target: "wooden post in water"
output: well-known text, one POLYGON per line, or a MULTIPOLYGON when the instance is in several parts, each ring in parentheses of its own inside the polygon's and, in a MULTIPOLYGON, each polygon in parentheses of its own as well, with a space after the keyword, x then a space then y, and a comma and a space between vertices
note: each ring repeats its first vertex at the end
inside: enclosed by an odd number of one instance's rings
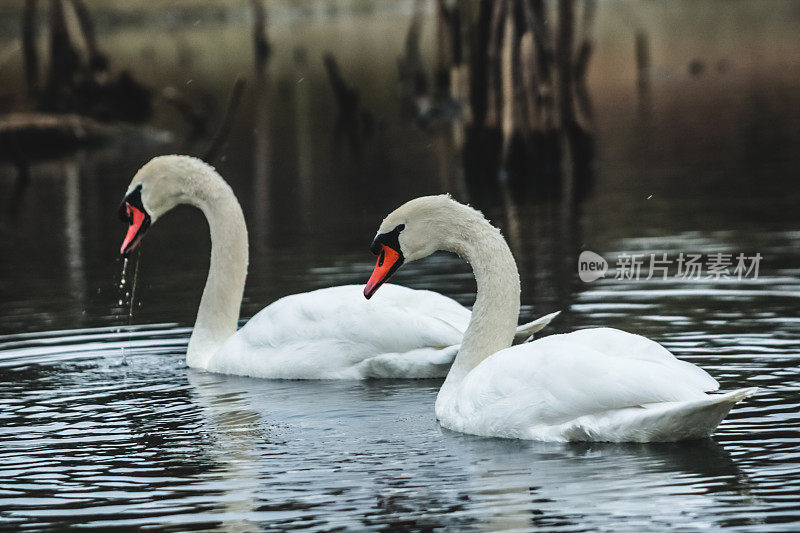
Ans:
POLYGON ((255 102, 253 148, 253 205, 255 226, 253 235, 254 245, 259 249, 265 249, 270 237, 270 229, 269 218, 271 198, 271 140, 269 124, 268 107, 271 88, 270 78, 267 67, 271 51, 268 34, 268 15, 263 0, 252 0, 253 14, 253 33, 255 88, 255 102))
POLYGON ((436 95, 447 93, 438 87, 449 82, 449 96, 462 107, 453 125, 455 145, 460 148, 466 181, 472 186, 494 188, 499 178, 506 177, 513 182, 531 181, 539 185, 553 182, 542 191, 545 195, 560 190, 563 146, 569 146, 570 161, 588 172, 592 149, 591 131, 594 114, 588 89, 587 78, 593 47, 591 33, 596 11, 596 0, 562 0, 551 5, 542 0, 437 0, 437 38, 436 95))
POLYGON ((649 43, 647 35, 642 29, 636 32, 635 41, 635 51, 637 79, 637 93, 640 110, 645 110, 649 108, 650 100, 650 79, 651 63, 649 43))
POLYGON ((36 0, 26 0, 23 8, 21 37, 22 41, 22 49, 26 83, 27 96, 32 99, 37 98, 40 90, 39 81, 39 70, 38 55, 36 45, 36 0))
POLYGON ((271 50, 267 32, 267 15, 263 0, 252 0, 254 23, 253 31, 254 51, 254 59, 257 71, 265 69, 271 50))

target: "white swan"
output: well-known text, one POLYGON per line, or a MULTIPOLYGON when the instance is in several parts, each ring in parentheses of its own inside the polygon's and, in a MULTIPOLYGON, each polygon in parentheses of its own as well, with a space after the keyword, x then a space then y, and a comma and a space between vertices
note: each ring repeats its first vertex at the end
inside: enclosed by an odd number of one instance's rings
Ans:
POLYGON ((394 211, 382 222, 372 248, 386 260, 373 275, 364 292, 368 298, 404 262, 420 259, 438 250, 449 250, 471 263, 477 282, 477 299, 458 354, 437 397, 435 413, 442 426, 457 431, 484 436, 553 441, 591 440, 652 442, 709 437, 735 403, 756 393, 756 387, 720 394, 706 394, 720 387, 704 370, 675 358, 668 350, 646 338, 610 328, 586 329, 567 334, 554 335, 510 348, 520 305, 520 282, 514 259, 499 230, 491 225, 481 213, 444 195, 414 199, 394 211))
MULTIPOLYGON (((273 303, 258 313, 240 331, 236 331, 248 263, 247 231, 241 208, 231 188, 212 167, 197 159, 185 156, 162 156, 155 158, 142 167, 133 178, 120 209, 120 217, 130 225, 120 251, 125 255, 138 244, 150 225, 177 204, 189 204, 200 208, 208 220, 212 243, 209 273, 188 347, 186 361, 189 366, 208 371, 265 378, 306 379, 418 378, 445 376, 471 316, 470 311, 451 299, 437 293, 392 286, 380 300, 365 302, 358 285, 341 286, 288 296, 273 303)), ((553 318, 553 314, 520 327, 517 335, 524 337, 542 328, 553 318)))

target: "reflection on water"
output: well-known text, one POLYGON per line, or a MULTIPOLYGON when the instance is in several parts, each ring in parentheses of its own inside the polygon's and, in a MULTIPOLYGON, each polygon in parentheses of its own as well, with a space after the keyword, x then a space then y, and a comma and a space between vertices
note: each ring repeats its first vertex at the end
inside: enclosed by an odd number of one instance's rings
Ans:
MULTIPOLYGON (((0 216, 0 505, 1 524, 195 527, 247 530, 257 527, 464 527, 489 530, 542 528, 628 530, 735 526, 742 529, 797 529, 800 470, 800 378, 800 221, 797 217, 800 125, 797 13, 786 3, 741 2, 720 20, 714 2, 694 2, 690 17, 682 4, 598 4, 594 32, 595 49, 587 80, 594 118, 596 154, 589 168, 562 170, 567 184, 589 171, 593 185, 585 197, 567 189, 561 200, 503 187, 479 196, 465 186, 458 127, 426 131, 400 114, 397 59, 405 54, 414 1, 354 14, 311 18, 277 7, 269 27, 274 53, 262 72, 254 73, 249 23, 200 24, 155 34, 136 24, 97 35, 116 61, 156 87, 175 85, 192 98, 224 102, 237 73, 251 74, 238 122, 216 165, 242 201, 251 236, 251 263, 242 315, 247 318, 282 295, 336 284, 365 282, 373 260, 366 247, 384 213, 413 196, 448 191, 482 209, 505 232, 521 270, 525 320, 562 308, 553 332, 603 324, 645 334, 715 375, 725 389, 757 384, 763 392, 734 410, 713 441, 668 445, 553 445, 474 438, 442 430, 432 416, 438 381, 402 383, 319 383, 263 381, 198 373, 184 368, 185 347, 208 267, 208 228, 199 212, 181 208, 159 220, 142 247, 134 325, 119 302, 119 246, 124 230, 114 217, 124 189, 137 168, 153 155, 180 149, 185 136, 174 108, 156 102, 154 125, 177 130, 175 146, 127 143, 0 167, 0 205, 13 207, 0 216), (744 282, 599 280, 586 285, 576 277, 577 255, 584 249, 612 259, 619 253, 762 253, 760 279, 744 282), (346 83, 356 89, 374 119, 371 135, 356 151, 335 134, 338 109, 321 58, 333 52, 346 83), (636 87, 644 68, 650 85, 636 87), (775 12, 758 24, 750 23, 766 11, 775 12)), ((467 264, 445 254, 403 267, 396 282, 438 290, 471 306, 476 288, 467 264)), ((425 17, 419 34, 422 67, 435 64, 436 27, 425 17)), ((24 84, 19 65, 9 60, 0 70, 9 87, 24 84)))

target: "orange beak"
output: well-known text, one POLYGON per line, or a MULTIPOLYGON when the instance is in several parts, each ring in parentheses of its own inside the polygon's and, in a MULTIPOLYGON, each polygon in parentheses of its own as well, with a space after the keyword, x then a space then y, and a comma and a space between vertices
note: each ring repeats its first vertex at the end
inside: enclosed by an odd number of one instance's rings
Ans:
POLYGON ((368 300, 377 290, 403 263, 403 259, 400 253, 389 246, 381 245, 381 249, 373 272, 364 289, 364 295, 368 300))
POLYGON ((125 204, 125 212, 129 223, 128 230, 120 249, 120 252, 123 256, 133 250, 139 243, 143 234, 149 224, 149 218, 146 213, 127 202, 125 204))

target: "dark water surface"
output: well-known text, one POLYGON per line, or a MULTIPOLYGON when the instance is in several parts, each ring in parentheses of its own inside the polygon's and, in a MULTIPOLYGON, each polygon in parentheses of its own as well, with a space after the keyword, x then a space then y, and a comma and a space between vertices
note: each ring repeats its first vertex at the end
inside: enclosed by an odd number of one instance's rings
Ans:
MULTIPOLYGON (((209 247, 207 226, 199 213, 183 207, 157 221, 142 247, 131 327, 116 253, 125 230, 113 216, 131 175, 153 154, 187 151, 175 112, 158 103, 155 125, 175 130, 176 142, 167 146, 125 143, 34 163, 28 188, 15 197, 15 167, 0 167, 0 528, 49 529, 70 525, 247 530, 262 528, 432 528, 598 530, 717 529, 773 531, 800 529, 800 155, 800 15, 794 3, 739 2, 722 18, 718 2, 635 4, 601 4, 589 82, 596 113, 596 151, 589 190, 583 201, 515 193, 477 194, 458 183, 459 159, 445 133, 430 134, 399 118, 396 94, 396 57, 402 52, 411 4, 322 19, 278 12, 272 29, 276 52, 266 85, 250 84, 241 118, 217 166, 242 201, 251 237, 251 263, 242 314, 246 318, 283 295, 336 284, 365 282, 373 263, 367 247, 383 215, 410 197, 448 191, 484 210, 509 239, 523 278, 523 319, 562 309, 551 333, 604 324, 646 335, 710 372, 726 388, 760 386, 759 395, 736 407, 712 440, 657 445, 547 444, 476 438, 442 430, 434 420, 433 405, 440 381, 284 382, 204 374, 185 368, 184 352, 207 271, 209 247), (576 263, 581 250, 597 251, 613 265, 619 253, 762 254, 756 280, 685 280, 675 277, 675 264, 667 280, 578 280, 576 263), (334 52, 377 119, 374 133, 355 154, 336 141, 334 102, 319 59, 326 49, 334 52), (651 31, 654 81, 647 106, 636 100, 632 35, 638 26, 651 31), (686 65, 699 58, 707 68, 693 77, 686 65), (295 63, 297 45, 306 49, 308 67, 295 63)), ((225 98, 234 75, 252 69, 247 19, 223 25, 203 24, 153 34, 138 25, 101 33, 101 41, 116 58, 155 86, 174 83, 225 98)), ((476 288, 467 264, 447 254, 404 266, 395 279, 412 287, 435 289, 471 306, 476 288)), ((12 88, 21 81, 13 60, 0 73, 12 88)), ((431 23, 424 32, 427 49, 434 40, 431 23)))

